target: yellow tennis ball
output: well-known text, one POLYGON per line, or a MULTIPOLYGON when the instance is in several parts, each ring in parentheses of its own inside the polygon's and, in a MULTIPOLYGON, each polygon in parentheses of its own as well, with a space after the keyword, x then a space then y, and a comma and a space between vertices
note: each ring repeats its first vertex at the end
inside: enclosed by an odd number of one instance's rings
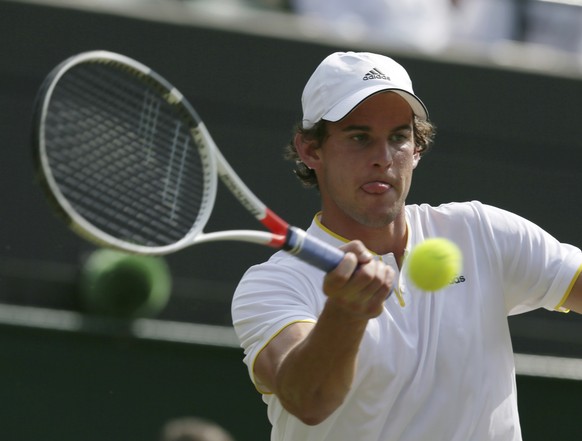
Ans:
POLYGON ((410 280, 419 288, 426 291, 436 291, 445 287, 460 273, 462 264, 462 254, 458 246, 449 240, 442 238, 430 238, 413 248, 407 260, 407 270, 410 280))

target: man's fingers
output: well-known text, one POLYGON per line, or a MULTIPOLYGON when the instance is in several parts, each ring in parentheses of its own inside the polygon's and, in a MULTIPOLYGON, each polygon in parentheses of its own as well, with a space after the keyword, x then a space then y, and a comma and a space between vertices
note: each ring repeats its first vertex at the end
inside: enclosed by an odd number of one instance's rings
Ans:
MULTIPOLYGON (((373 260, 361 262, 362 257, 358 258, 354 252, 349 251, 338 267, 326 275, 324 282, 324 291, 330 300, 355 314, 375 317, 381 313, 384 300, 389 296, 394 274, 393 270, 382 262, 373 260)), ((364 250, 356 243, 353 249, 361 256, 365 256, 364 250)))
POLYGON ((373 256, 371 252, 367 249, 361 241, 357 240, 356 241, 352 241, 340 247, 344 252, 348 253, 352 253, 356 256, 358 263, 362 264, 369 262, 373 260, 373 256))

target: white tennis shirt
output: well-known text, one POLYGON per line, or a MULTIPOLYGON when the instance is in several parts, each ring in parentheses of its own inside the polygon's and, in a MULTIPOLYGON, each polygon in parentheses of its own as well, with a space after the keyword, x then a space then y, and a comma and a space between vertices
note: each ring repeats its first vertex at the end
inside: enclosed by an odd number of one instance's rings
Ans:
MULTIPOLYGON (((397 270, 399 288, 406 305, 401 307, 395 294, 386 300, 383 314, 369 321, 359 352, 355 381, 344 403, 320 425, 308 426, 287 412, 274 394, 261 390, 272 426, 271 441, 518 441, 522 440, 518 416, 514 361, 507 316, 539 308, 560 309, 582 267, 582 254, 579 249, 561 243, 532 223, 516 215, 476 202, 447 204, 438 207, 410 205, 406 207, 408 230, 407 251, 428 237, 447 237, 459 245, 464 257, 462 272, 444 289, 433 294, 417 290, 405 277, 406 258, 400 274, 393 255, 377 256, 397 270)), ((253 365, 258 354, 282 329, 297 321, 316 321, 327 299, 321 290, 323 272, 283 252, 278 252, 267 262, 250 268, 241 280, 233 299, 232 313, 235 329, 245 352, 244 360, 253 379, 253 365)), ((339 246, 345 242, 315 220, 307 232, 329 243, 339 246)))

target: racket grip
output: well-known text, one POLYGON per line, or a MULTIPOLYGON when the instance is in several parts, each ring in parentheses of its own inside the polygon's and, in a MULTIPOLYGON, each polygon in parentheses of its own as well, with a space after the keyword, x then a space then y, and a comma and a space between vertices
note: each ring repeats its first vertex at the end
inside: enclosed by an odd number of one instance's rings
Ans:
POLYGON ((319 239, 309 235, 304 231, 296 227, 289 227, 285 250, 306 262, 326 272, 328 272, 336 268, 344 257, 345 253, 339 249, 319 239))

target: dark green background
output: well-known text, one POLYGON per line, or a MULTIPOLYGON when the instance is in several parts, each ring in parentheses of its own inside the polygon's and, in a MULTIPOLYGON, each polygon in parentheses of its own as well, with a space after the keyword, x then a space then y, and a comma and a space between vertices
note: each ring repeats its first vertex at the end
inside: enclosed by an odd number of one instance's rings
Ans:
MULTIPOLYGON (((307 226, 317 208, 317 195, 301 189, 282 157, 282 147, 288 140, 293 125, 301 116, 299 98, 305 80, 323 57, 335 50, 372 50, 392 55, 407 68, 439 131, 434 151, 424 158, 416 172, 409 202, 437 203, 477 199, 512 211, 534 221, 564 242, 580 245, 582 126, 579 122, 582 97, 582 75, 528 70, 514 60, 509 67, 472 53, 470 61, 453 54, 423 56, 355 43, 342 44, 260 31, 264 26, 243 29, 243 19, 218 28, 200 18, 197 25, 73 10, 0 0, 0 196, 4 205, 0 213, 0 303, 79 311, 76 284, 80 264, 93 247, 72 234, 53 214, 36 181, 31 159, 31 125, 35 94, 45 75, 61 60, 81 51, 103 49, 120 52, 149 65, 176 85, 196 107, 227 159, 255 192, 283 217, 300 226, 307 226)), ((212 418, 227 427, 241 441, 268 440, 268 427, 263 403, 249 382, 239 348, 145 340, 116 333, 58 331, 21 325, 0 325, 0 438, 9 441, 154 440, 160 426, 168 417, 195 414, 212 418)), ((171 301, 158 319, 229 325, 229 300, 234 286, 246 267, 267 257, 271 251, 248 244, 225 243, 201 245, 167 257, 175 281, 171 301)), ((579 427, 582 382, 519 376, 518 385, 525 441, 579 441, 582 437, 579 427)), ((541 311, 510 319, 516 351, 582 358, 581 318, 541 311)), ((222 190, 208 229, 257 228, 256 223, 222 190)))

